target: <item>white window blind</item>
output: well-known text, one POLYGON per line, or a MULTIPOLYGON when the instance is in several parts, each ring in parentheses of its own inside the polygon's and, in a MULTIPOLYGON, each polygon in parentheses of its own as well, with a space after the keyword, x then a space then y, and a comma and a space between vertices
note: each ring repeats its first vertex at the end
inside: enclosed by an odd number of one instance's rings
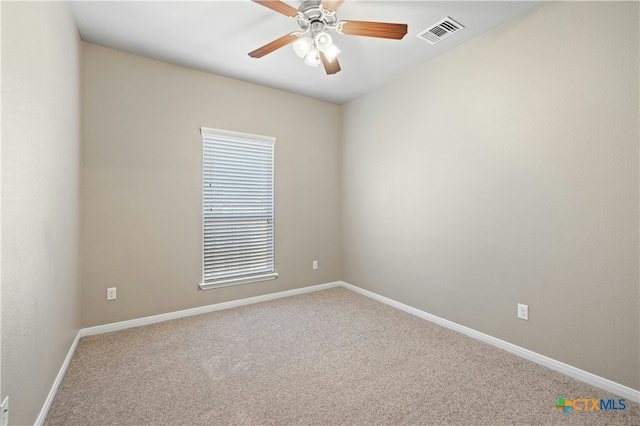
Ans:
POLYGON ((275 138, 202 128, 203 144, 203 283, 200 287, 204 289, 276 278, 274 263, 274 150, 275 138))

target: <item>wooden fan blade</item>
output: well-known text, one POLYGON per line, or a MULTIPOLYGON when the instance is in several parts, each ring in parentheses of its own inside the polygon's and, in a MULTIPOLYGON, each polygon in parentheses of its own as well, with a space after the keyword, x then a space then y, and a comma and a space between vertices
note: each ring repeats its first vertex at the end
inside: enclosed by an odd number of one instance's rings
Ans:
POLYGON ((298 10, 279 0, 252 0, 252 1, 268 8, 275 11, 290 17, 296 17, 298 14, 298 10))
POLYGON ((407 24, 388 23, 378 22, 354 21, 342 21, 340 32, 347 35, 352 35, 383 38, 401 40, 407 33, 408 28, 407 24))
POLYGON ((326 10, 330 12, 333 12, 337 10, 342 4, 344 0, 322 0, 322 7, 326 10))
POLYGON ((289 44, 298 38, 298 35, 295 33, 290 33, 271 42, 249 53, 248 55, 253 58, 260 58, 284 46, 289 44))
POLYGON ((337 58, 330 62, 327 58, 326 55, 322 52, 320 52, 320 56, 325 70, 328 75, 335 74, 341 70, 339 63, 337 58))

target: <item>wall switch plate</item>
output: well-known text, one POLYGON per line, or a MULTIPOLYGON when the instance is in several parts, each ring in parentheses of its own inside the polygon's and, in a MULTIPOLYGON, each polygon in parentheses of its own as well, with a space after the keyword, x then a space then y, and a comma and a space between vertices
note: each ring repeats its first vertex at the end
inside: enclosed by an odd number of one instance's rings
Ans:
POLYGON ((313 262, 313 268, 314 270, 318 269, 318 262, 319 261, 315 260, 313 262))
POLYGON ((9 397, 7 396, 2 403, 1 410, 2 410, 1 417, 1 425, 4 426, 8 426, 9 422, 9 397))
POLYGON ((517 314, 518 318, 525 320, 528 320, 528 305, 526 305, 518 303, 518 309, 517 314))
POLYGON ((116 298, 116 288, 114 287, 110 288, 107 288, 107 300, 115 300, 116 298))

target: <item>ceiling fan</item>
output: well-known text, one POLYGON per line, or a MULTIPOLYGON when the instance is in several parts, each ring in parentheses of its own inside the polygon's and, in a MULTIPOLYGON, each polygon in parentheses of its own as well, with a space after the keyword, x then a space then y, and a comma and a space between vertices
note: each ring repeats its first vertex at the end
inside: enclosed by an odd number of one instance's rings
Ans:
POLYGON ((260 58, 276 50, 293 42, 293 50, 300 58, 304 58, 306 64, 315 67, 322 63, 327 74, 335 74, 341 70, 337 57, 341 50, 333 42, 332 38, 328 31, 333 30, 340 34, 382 38, 400 40, 407 34, 407 24, 344 20, 346 21, 338 21, 335 13, 345 0, 307 0, 297 9, 279 0, 252 0, 252 1, 289 17, 296 19, 301 31, 292 32, 269 43, 249 53, 251 58, 260 58))

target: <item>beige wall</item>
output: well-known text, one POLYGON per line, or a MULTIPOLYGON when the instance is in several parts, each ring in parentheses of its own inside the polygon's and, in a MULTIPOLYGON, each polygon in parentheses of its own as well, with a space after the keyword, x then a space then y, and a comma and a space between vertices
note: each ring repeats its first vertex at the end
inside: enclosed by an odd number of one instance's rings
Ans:
POLYGON ((10 424, 34 424, 80 326, 79 250, 80 192, 80 43, 77 29, 68 4, 55 2, 35 3, 17 2, 2 2, 2 234, 2 396, 10 396, 10 424))
POLYGON ((83 263, 82 268, 82 326, 87 327, 333 281, 341 278, 340 228, 340 108, 335 105, 189 69, 83 42, 83 81, 82 230, 83 263), (275 253, 277 280, 202 291, 198 287, 201 277, 201 126, 276 137, 275 162, 276 236, 275 253), (106 302, 106 287, 117 286, 117 300, 106 302), (312 260, 319 260, 319 270, 312 270, 312 260))
POLYGON ((553 2, 540 7, 344 106, 343 142, 344 280, 439 316, 636 389, 640 389, 638 215, 639 169, 638 2, 553 2), (529 304, 530 321, 516 319, 516 303, 529 304))

